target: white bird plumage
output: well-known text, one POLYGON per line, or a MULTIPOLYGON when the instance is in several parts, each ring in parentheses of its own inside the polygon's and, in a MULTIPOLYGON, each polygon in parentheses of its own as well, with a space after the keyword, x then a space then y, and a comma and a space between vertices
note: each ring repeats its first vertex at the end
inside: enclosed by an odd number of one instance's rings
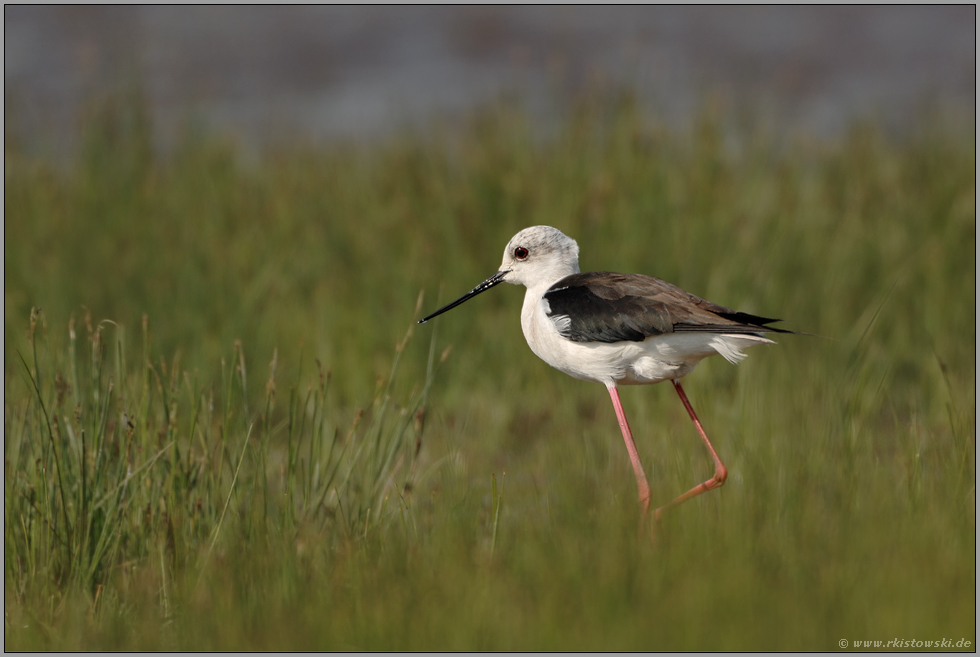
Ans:
POLYGON ((765 325, 778 320, 742 313, 704 300, 660 279, 636 274, 625 275, 608 272, 580 273, 578 242, 551 226, 532 226, 517 233, 506 246, 499 271, 465 295, 420 321, 424 322, 503 282, 527 287, 521 313, 522 331, 531 350, 549 365, 573 377, 605 384, 611 397, 636 476, 642 511, 648 511, 650 492, 617 391, 617 385, 650 384, 671 380, 715 461, 715 476, 657 510, 658 518, 661 511, 724 483, 727 473, 678 381, 691 372, 700 360, 717 353, 733 364, 745 358, 744 349, 761 344, 774 344, 763 332, 793 332, 765 325))
POLYGON ((545 293, 556 283, 567 276, 580 273, 578 242, 551 226, 534 226, 521 231, 512 238, 505 249, 499 272, 506 272, 501 281, 527 287, 521 314, 521 325, 527 343, 537 356, 553 367, 577 379, 595 381, 607 385, 652 384, 682 378, 691 372, 699 361, 710 355, 719 354, 734 365, 746 358, 743 349, 760 344, 773 344, 772 340, 760 335, 712 333, 667 333, 648 336, 641 342, 577 342, 566 339, 560 333, 560 328, 567 328, 571 320, 567 315, 553 315, 545 293), (524 247, 530 254, 521 260, 516 257, 514 251, 524 247))

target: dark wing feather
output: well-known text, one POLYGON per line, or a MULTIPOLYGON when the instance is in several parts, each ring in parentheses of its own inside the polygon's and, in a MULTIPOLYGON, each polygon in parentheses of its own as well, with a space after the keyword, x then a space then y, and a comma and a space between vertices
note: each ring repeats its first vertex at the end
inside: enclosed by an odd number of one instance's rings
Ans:
POLYGON ((793 332, 764 326, 776 320, 739 312, 704 300, 660 279, 636 274, 629 275, 606 272, 588 272, 567 276, 550 287, 543 297, 549 304, 548 316, 552 319, 562 336, 575 342, 598 342, 641 341, 648 337, 673 332, 693 331, 721 333, 793 332))
POLYGON ((641 341, 650 336, 671 332, 672 326, 666 306, 660 303, 643 304, 642 299, 631 296, 610 299, 597 295, 590 286, 574 285, 557 289, 553 287, 543 296, 549 303, 549 315, 553 320, 565 316, 569 321, 559 328, 560 333, 568 339, 579 342, 596 342, 641 341))

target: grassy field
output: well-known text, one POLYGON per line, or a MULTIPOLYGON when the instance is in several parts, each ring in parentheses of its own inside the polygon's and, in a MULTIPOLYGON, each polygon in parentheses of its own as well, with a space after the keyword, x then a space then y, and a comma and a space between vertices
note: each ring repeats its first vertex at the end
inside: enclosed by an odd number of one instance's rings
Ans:
MULTIPOLYGON (((54 165, 32 156, 8 124, 5 137, 4 318, 4 521, 5 648, 9 650, 836 650, 842 640, 976 640, 975 497, 975 159, 973 130, 925 117, 910 135, 888 138, 869 121, 834 140, 775 137, 751 121, 710 107, 680 130, 641 116, 629 99, 596 97, 578 105, 547 138, 513 105, 494 106, 451 133, 403 134, 369 146, 283 144, 249 158, 231 141, 190 128, 171 153, 153 155, 148 118, 139 101, 105 101, 79 118, 84 143, 73 161, 54 165), (518 324, 523 290, 505 285, 422 327, 412 322, 495 272, 506 241, 521 227, 553 224, 580 242, 582 269, 650 273, 723 305, 788 320, 785 326, 825 337, 782 336, 737 367, 711 358, 686 380, 686 390, 730 472, 727 486, 669 512, 652 543, 639 532, 634 476, 605 389, 555 372, 529 352, 518 324)), ((671 387, 631 387, 621 391, 657 505, 711 475, 712 464, 671 387)))

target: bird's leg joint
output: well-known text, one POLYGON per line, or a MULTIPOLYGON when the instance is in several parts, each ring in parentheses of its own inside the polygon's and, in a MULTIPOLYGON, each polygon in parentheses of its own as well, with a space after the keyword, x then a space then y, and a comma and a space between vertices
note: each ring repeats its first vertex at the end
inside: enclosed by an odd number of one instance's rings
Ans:
POLYGON ((728 471, 726 466, 720 462, 717 462, 715 472, 713 478, 707 483, 709 489, 720 487, 727 481, 728 471))

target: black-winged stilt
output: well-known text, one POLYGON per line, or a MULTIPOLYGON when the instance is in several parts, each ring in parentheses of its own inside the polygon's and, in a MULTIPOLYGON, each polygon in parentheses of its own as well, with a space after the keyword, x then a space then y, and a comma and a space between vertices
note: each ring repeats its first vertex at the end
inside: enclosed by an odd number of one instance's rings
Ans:
POLYGON ((643 275, 600 272, 580 273, 577 242, 550 226, 534 226, 520 231, 508 242, 499 271, 463 296, 419 321, 423 323, 502 282, 527 286, 521 317, 522 330, 532 351, 549 365, 574 377, 604 384, 609 392, 636 477, 643 515, 649 511, 650 491, 617 390, 619 384, 653 384, 670 379, 714 461, 714 476, 654 511, 658 519, 661 512, 695 496, 724 484, 728 472, 709 440, 679 381, 692 371, 700 360, 716 353, 735 364, 745 357, 742 349, 761 344, 772 344, 763 332, 794 333, 788 330, 765 326, 778 320, 743 313, 706 301, 660 279, 643 275))

